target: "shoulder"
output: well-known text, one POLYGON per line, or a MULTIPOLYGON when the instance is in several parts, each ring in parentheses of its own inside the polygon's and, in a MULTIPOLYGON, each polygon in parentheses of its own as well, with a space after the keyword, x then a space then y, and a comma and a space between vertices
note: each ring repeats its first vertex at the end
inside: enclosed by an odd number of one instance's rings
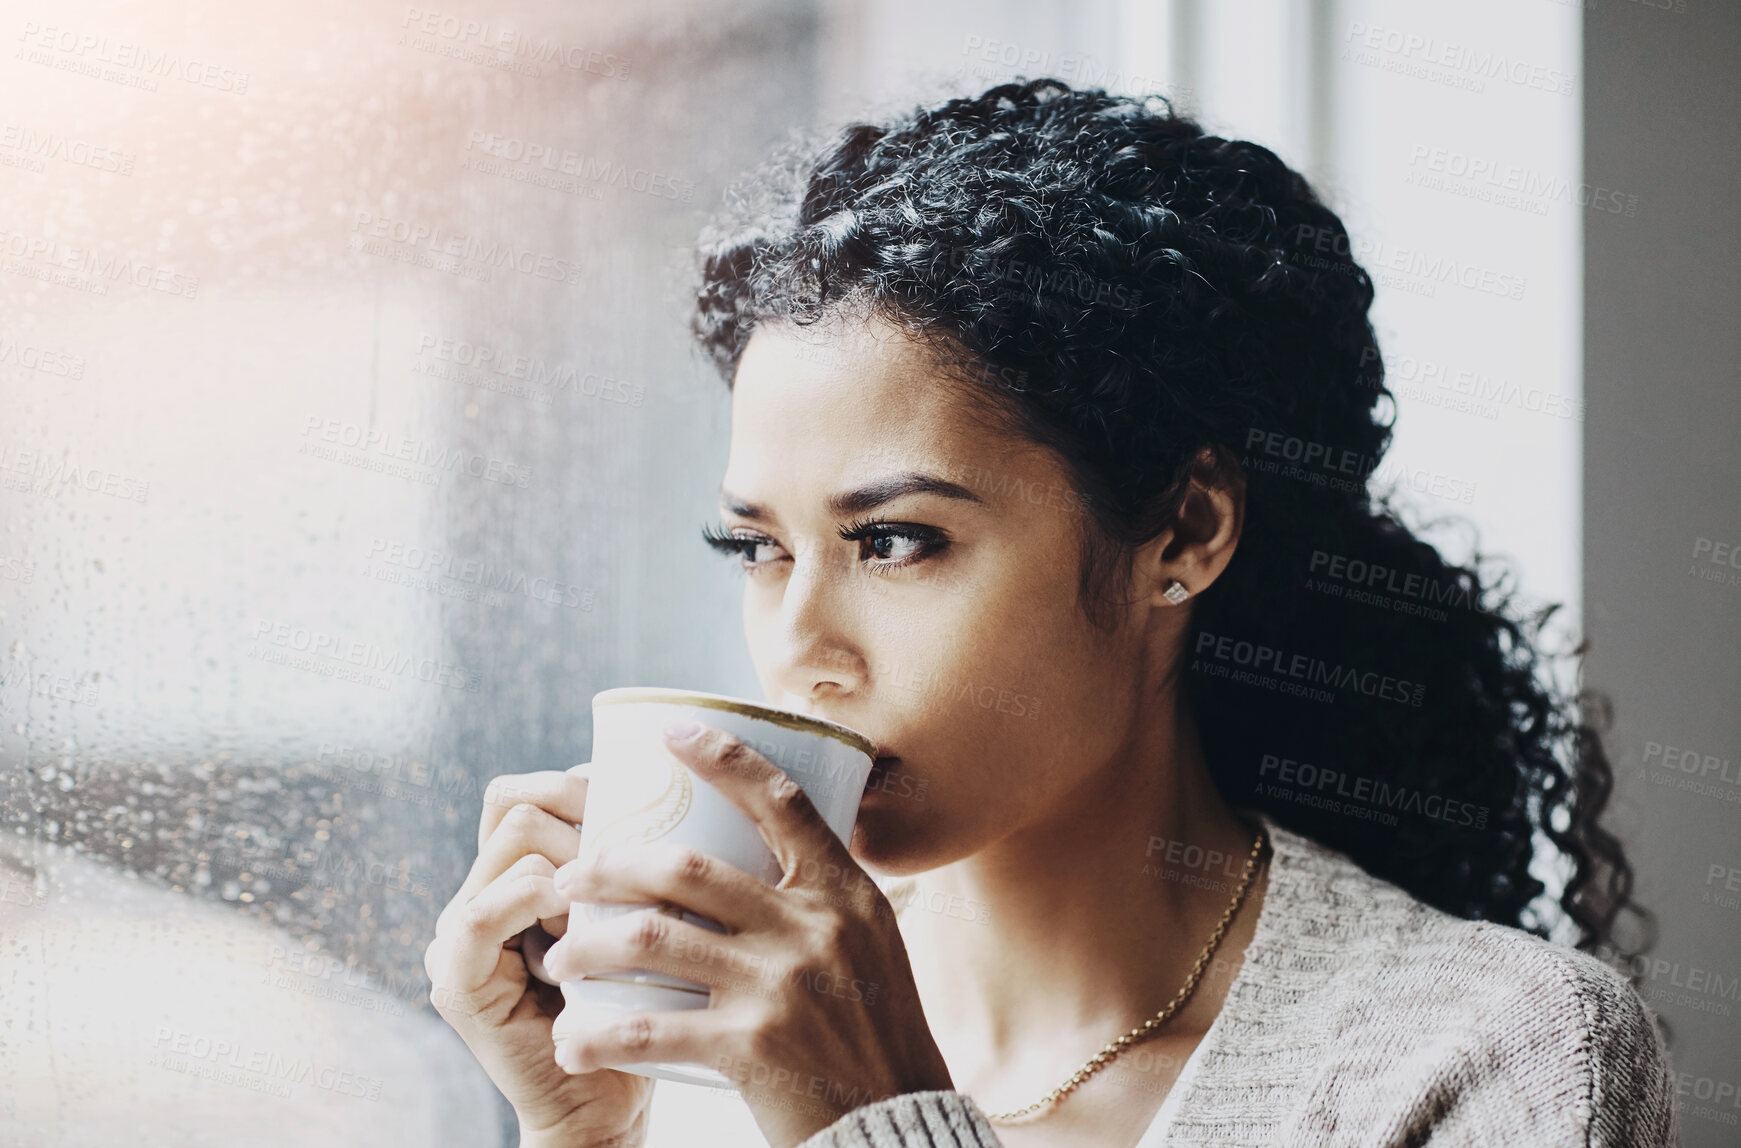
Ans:
POLYGON ((1557 1122, 1574 1138, 1580 1128, 1591 1145, 1677 1143, 1672 1069, 1654 1015, 1625 978, 1597 958, 1501 924, 1461 919, 1427 905, 1338 852, 1283 829, 1272 833, 1279 858, 1294 869, 1276 909, 1294 917, 1279 928, 1319 938, 1332 973, 1324 978, 1319 1002, 1330 1041, 1372 1070, 1371 1052, 1380 1048, 1391 1070, 1377 1073, 1373 1083, 1394 1089, 1408 1076, 1423 1092, 1437 1091, 1445 1123, 1540 1119, 1540 1126, 1507 1124, 1506 1134, 1544 1133, 1557 1122))
POLYGON ((1420 957, 1419 968, 1451 979, 1466 996, 1461 1023, 1468 1025, 1472 1046, 1506 1061, 1505 1080, 1560 1092, 1568 1098, 1579 1121, 1588 1123, 1591 1144, 1674 1144, 1674 1075, 1656 1018, 1628 980, 1596 957, 1503 925, 1460 920, 1434 911, 1432 925, 1401 949, 1401 957, 1420 957))

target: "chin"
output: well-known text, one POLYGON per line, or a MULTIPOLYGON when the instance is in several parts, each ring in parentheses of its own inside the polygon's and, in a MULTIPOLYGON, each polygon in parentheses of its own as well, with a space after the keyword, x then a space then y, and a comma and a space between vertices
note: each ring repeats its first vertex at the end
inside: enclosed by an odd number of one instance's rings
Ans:
POLYGON ((897 850, 892 851, 879 848, 869 843, 862 821, 855 830, 849 852, 853 859, 871 876, 881 878, 893 878, 907 875, 914 871, 903 863, 903 854, 897 850))
POLYGON ((850 854, 866 871, 880 877, 902 877, 932 869, 956 858, 943 856, 938 844, 948 835, 938 823, 939 809, 927 797, 926 786, 915 779, 899 756, 878 757, 866 783, 849 846, 850 854))
POLYGON ((849 847, 850 854, 868 873, 878 877, 904 877, 934 869, 956 858, 944 856, 938 846, 938 835, 925 819, 917 817, 909 801, 886 797, 875 801, 868 794, 859 812, 849 847))

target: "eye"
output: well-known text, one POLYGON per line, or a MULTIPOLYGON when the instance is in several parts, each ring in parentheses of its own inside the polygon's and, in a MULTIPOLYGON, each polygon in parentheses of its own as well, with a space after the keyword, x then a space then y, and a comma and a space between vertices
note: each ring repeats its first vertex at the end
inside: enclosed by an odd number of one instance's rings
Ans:
POLYGON ((757 567, 778 559, 778 555, 759 557, 757 552, 764 547, 779 549, 779 544, 768 536, 752 532, 734 533, 726 531, 723 527, 707 526, 702 531, 703 542, 722 554, 740 556, 746 569, 757 567))
POLYGON ((867 563, 868 567, 880 570, 900 568, 932 557, 946 549, 949 543, 944 532, 936 528, 913 523, 899 523, 880 520, 865 521, 859 520, 842 529, 838 534, 843 540, 859 542, 861 561, 867 558, 876 559, 867 563))

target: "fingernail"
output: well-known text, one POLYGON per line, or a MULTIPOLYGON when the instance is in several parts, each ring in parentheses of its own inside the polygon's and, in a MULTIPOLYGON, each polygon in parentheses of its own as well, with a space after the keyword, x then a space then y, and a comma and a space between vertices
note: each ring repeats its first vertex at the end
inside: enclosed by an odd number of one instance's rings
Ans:
POLYGON ((577 858, 559 866, 554 875, 553 882, 558 892, 565 895, 573 892, 573 887, 579 871, 580 864, 577 858))
MULTIPOLYGON (((560 952, 558 948, 561 942, 560 937, 543 951, 538 958, 538 963, 546 974, 555 982, 560 983, 563 979, 563 972, 561 965, 560 952)), ((530 971, 532 962, 528 959, 528 967, 530 971)))
POLYGON ((668 741, 681 742, 693 739, 701 730, 701 723, 688 719, 679 719, 667 725, 663 731, 668 741))

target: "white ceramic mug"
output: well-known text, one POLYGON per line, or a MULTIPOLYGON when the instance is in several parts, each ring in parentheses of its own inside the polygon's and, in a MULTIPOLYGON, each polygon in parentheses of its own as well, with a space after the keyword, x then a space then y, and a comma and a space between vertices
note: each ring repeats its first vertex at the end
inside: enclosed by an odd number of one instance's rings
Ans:
MULTIPOLYGON (((592 698, 594 739, 578 856, 589 857, 602 846, 666 843, 690 846, 775 885, 782 877, 780 866, 749 817, 669 753, 661 733, 669 723, 686 718, 724 729, 796 780, 838 838, 848 843, 877 750, 871 739, 843 725, 733 697, 677 689, 630 687, 602 691, 592 698)), ((625 970, 561 984, 567 1008, 583 1014, 608 1015, 629 1011, 707 1008, 711 994, 706 986, 653 972, 625 970)), ((707 1086, 736 1088, 728 1077, 707 1066, 651 1063, 621 1066, 622 1071, 707 1086)), ((570 911, 598 920, 650 906, 576 903, 570 911)), ((663 911, 719 933, 724 927, 695 914, 667 905, 663 911)))

